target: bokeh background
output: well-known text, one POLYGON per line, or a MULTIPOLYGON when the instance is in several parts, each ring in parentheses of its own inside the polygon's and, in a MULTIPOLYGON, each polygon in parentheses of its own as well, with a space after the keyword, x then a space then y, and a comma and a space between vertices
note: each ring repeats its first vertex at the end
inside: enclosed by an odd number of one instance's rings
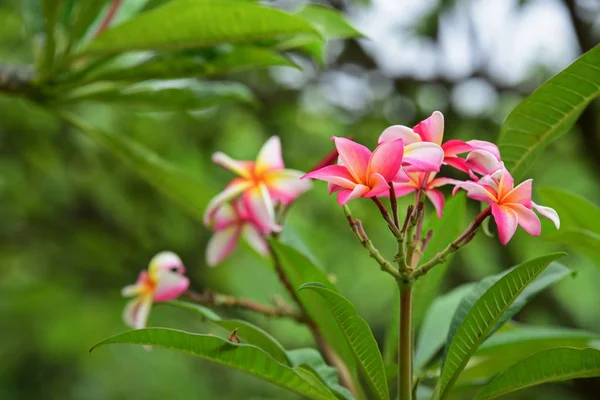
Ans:
MULTIPOLYGON (((296 397, 253 377, 187 356, 158 349, 148 352, 133 346, 111 346, 88 355, 88 348, 101 338, 123 331, 121 287, 132 282, 156 252, 169 248, 182 256, 197 291, 207 288, 268 302, 273 294, 284 294, 268 263, 242 245, 225 264, 211 270, 204 265, 204 248, 211 233, 176 204, 155 191, 134 172, 78 132, 30 103, 0 96, 0 399, 291 399, 296 397)), ((96 104, 81 110, 90 122, 138 140, 164 158, 213 184, 203 189, 213 194, 232 176, 210 163, 210 153, 221 149, 236 158, 251 160, 269 135, 281 135, 286 165, 307 171, 332 149, 331 135, 349 136, 371 147, 383 129, 392 124, 413 125, 437 109, 446 115, 446 138, 494 140, 507 113, 528 93, 598 42, 600 35, 600 3, 595 0, 442 0, 414 1, 374 0, 370 2, 333 1, 327 4, 342 10, 367 39, 330 42, 324 69, 298 58, 304 69, 278 68, 241 74, 233 77, 251 86, 262 102, 258 108, 232 104, 195 112, 141 114, 96 104)), ((391 315, 394 284, 373 265, 353 237, 335 200, 327 195, 324 183, 315 183, 315 189, 300 199, 290 213, 289 223, 324 267, 334 275, 343 294, 352 300, 382 342, 391 315)), ((600 204, 600 144, 597 102, 587 109, 573 130, 551 145, 530 172, 535 188, 551 186, 568 189, 600 204)), ((542 325, 559 325, 600 331, 600 266, 573 252, 563 262, 578 272, 535 299, 518 316, 519 320, 542 325)), ((542 238, 532 238, 520 231, 507 248, 482 234, 455 258, 443 290, 506 269, 517 262, 558 248, 542 238)), ((0 0, 0 62, 28 63, 32 58, 24 36, 18 1, 0 0)), ((600 381, 582 379, 571 384, 545 386, 513 397, 527 399, 598 399, 600 381)), ((291 322, 272 320, 241 312, 226 312, 233 316, 247 318, 266 328, 289 349, 312 345, 308 330, 291 322)), ((215 329, 178 310, 156 306, 150 318, 150 325, 174 327, 206 333, 215 329)), ((371 203, 357 201, 353 208, 381 249, 391 254, 394 245, 371 203)), ((289 10, 301 7, 302 1, 287 0, 273 3, 289 10)))

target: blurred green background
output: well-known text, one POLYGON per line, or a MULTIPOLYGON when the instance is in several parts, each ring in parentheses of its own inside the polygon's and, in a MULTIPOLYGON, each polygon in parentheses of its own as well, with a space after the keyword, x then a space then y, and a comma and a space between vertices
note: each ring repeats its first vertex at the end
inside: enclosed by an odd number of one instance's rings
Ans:
MULTIPOLYGON (((211 233, 176 204, 154 190, 134 172, 83 135, 29 102, 0 96, 0 388, 0 399, 287 399, 296 397, 250 376, 177 353, 156 349, 150 352, 134 346, 111 346, 88 355, 89 346, 106 336, 123 331, 121 287, 132 282, 156 252, 167 249, 178 252, 186 264, 195 290, 207 288, 268 302, 273 294, 284 294, 268 263, 242 245, 226 263, 212 270, 204 265, 204 248, 211 233)), ((351 136, 372 148, 381 130, 392 124, 413 125, 438 108, 446 115, 446 138, 495 140, 501 121, 520 99, 598 41, 600 6, 596 1, 440 1, 406 2, 380 0, 369 2, 334 1, 330 4, 343 11, 369 39, 329 43, 326 67, 321 69, 300 58, 303 71, 281 68, 242 74, 232 77, 248 84, 262 101, 259 108, 231 104, 194 112, 140 114, 110 106, 90 105, 79 110, 90 123, 136 139, 166 159, 213 184, 203 189, 213 195, 232 175, 211 164, 209 155, 219 149, 238 159, 253 159, 263 142, 274 133, 282 138, 286 166, 307 171, 332 149, 331 135, 351 136)), ((359 314, 369 322, 381 342, 391 314, 394 283, 378 270, 355 240, 334 198, 328 196, 323 183, 315 183, 315 189, 298 200, 290 214, 289 223, 327 270, 334 274, 342 293, 356 304, 359 314)), ((531 171, 535 189, 549 185, 570 190, 600 204, 600 145, 597 102, 585 112, 575 129, 550 146, 531 171)), ((593 262, 573 252, 563 261, 578 273, 535 299, 519 315, 517 319, 540 325, 559 325, 600 331, 598 282, 600 271, 593 262)), ((540 238, 531 238, 521 230, 505 249, 495 239, 481 235, 455 258, 443 290, 490 274, 557 247, 540 238)), ((0 62, 29 63, 32 59, 19 12, 19 1, 0 1, 0 62)), ((308 330, 294 323, 231 311, 222 313, 249 319, 264 327, 290 349, 313 345, 308 330)), ((525 399, 598 399, 600 382, 583 379, 567 385, 548 386, 518 394, 525 399)), ((395 245, 370 202, 356 202, 352 208, 382 251, 391 254, 395 245)), ((207 333, 214 329, 182 311, 158 306, 151 313, 150 325, 173 327, 207 333)), ((291 0, 273 3, 290 10, 303 4, 291 0)), ((545 223, 544 233, 555 229, 545 223)))

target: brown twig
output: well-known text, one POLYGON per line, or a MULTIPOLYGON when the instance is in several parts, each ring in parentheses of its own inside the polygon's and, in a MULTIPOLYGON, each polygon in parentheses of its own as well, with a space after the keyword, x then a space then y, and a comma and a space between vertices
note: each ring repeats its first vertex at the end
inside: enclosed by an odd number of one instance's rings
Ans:
POLYGON ((385 206, 377 197, 373 197, 372 199, 379 209, 381 214, 386 221, 390 229, 394 234, 397 237, 401 236, 400 235, 400 230, 395 224, 393 220, 390 216, 385 206))
POLYGON ((397 198, 393 184, 390 181, 389 186, 390 208, 391 208, 394 222, 394 223, 398 229, 399 227, 399 220, 398 213, 397 198))
POLYGON ((113 1, 106 15, 100 24, 94 36, 96 37, 108 28, 116 15, 120 7, 124 0, 113 0, 113 1))

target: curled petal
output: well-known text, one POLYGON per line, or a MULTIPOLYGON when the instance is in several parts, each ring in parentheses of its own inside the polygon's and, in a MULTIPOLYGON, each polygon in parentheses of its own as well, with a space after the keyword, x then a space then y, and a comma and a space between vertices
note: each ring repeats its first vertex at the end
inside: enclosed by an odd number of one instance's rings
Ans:
POLYGON ((401 197, 413 192, 417 190, 416 189, 415 185, 411 182, 407 183, 394 183, 394 190, 397 197, 401 197))
POLYGON ((218 209, 214 215, 213 226, 214 230, 217 231, 222 230, 238 222, 239 218, 236 208, 231 205, 226 203, 221 205, 218 209))
POLYGON ((307 191, 312 187, 312 182, 308 180, 299 180, 303 176, 303 172, 289 169, 284 169, 270 173, 266 181, 269 191, 274 200, 286 204, 290 203, 302 194, 307 191))
POLYGON ((330 183, 327 184, 328 194, 330 194, 330 195, 338 191, 344 189, 341 186, 330 183))
POLYGON ((344 165, 357 183, 366 183, 368 165, 371 154, 370 150, 363 146, 351 140, 345 138, 333 137, 337 149, 341 160, 344 165))
POLYGON ((453 156, 463 153, 468 152, 475 150, 472 146, 465 142, 460 140, 452 139, 442 144, 443 149, 446 157, 453 156))
POLYGON ((525 231, 533 236, 539 236, 541 233, 541 224, 539 219, 535 213, 530 209, 520 204, 514 203, 516 204, 506 204, 502 206, 510 207, 517 215, 518 223, 525 231))
POLYGON ((369 185, 370 191, 362 197, 370 198, 377 196, 383 193, 389 192, 389 185, 387 180, 380 174, 376 173, 369 176, 369 185))
POLYGON ((460 182, 460 181, 456 183, 453 192, 454 195, 458 189, 461 188, 467 191, 467 197, 489 204, 496 203, 496 198, 493 193, 489 191, 489 189, 482 185, 478 183, 470 181, 460 182))
POLYGON ((417 142, 404 146, 404 155, 403 162, 413 165, 421 171, 438 172, 444 159, 444 153, 441 147, 436 144, 428 142, 417 142))
POLYGON ((446 156, 444 159, 444 163, 453 167, 463 172, 469 172, 470 170, 469 166, 467 165, 465 160, 459 157, 453 156, 446 156))
POLYGON ((247 178, 251 178, 252 174, 252 171, 254 167, 254 163, 249 161, 245 161, 235 160, 230 157, 222 152, 217 152, 212 155, 212 161, 216 164, 221 166, 237 174, 242 177, 247 178))
POLYGON ((560 229, 560 219, 557 213, 554 209, 549 207, 543 206, 537 204, 532 201, 531 204, 533 208, 537 211, 543 216, 549 219, 553 222, 557 229, 560 229))
POLYGON ((268 244, 264 236, 260 232, 253 224, 247 223, 243 228, 242 235, 246 242, 258 253, 262 255, 267 255, 269 252, 268 244))
POLYGON ((211 199, 204 214, 203 220, 205 225, 208 226, 212 225, 216 212, 222 204, 238 196, 244 191, 250 188, 254 184, 250 181, 242 178, 238 178, 233 180, 221 193, 211 199))
POLYGON ((256 174, 259 175, 266 171, 275 170, 280 170, 284 168, 284 164, 281 152, 281 143, 279 137, 273 136, 268 139, 259 151, 256 161, 256 174))
POLYGON ((500 153, 498 147, 494 144, 490 142, 486 141, 476 140, 471 140, 467 142, 465 142, 469 145, 475 150, 483 150, 488 152, 494 155, 499 162, 501 159, 500 153))
POLYGON ((436 189, 430 189, 425 192, 426 195, 433 204, 437 214, 438 218, 443 218, 443 211, 445 203, 445 199, 443 193, 436 189))
POLYGON ((387 141, 379 145, 372 154, 369 160, 367 172, 367 176, 371 179, 372 174, 380 174, 387 182, 391 182, 394 177, 396 176, 402 165, 404 146, 402 139, 396 139, 398 140, 387 141))
MULTIPOLYGON (((508 192, 505 196, 501 198, 502 203, 516 203, 521 204, 530 209, 531 209, 532 179, 530 179, 523 182, 519 185, 513 189, 508 192)), ((503 184, 508 188, 508 184, 502 178, 499 184, 501 190, 501 185, 503 184)), ((512 177, 509 178, 512 180, 512 177)), ((506 174, 503 175, 506 176, 506 174)))
POLYGON ((322 180, 329 183, 340 186, 346 189, 353 189, 357 183, 354 178, 349 172, 345 166, 339 165, 330 165, 314 171, 308 173, 301 177, 303 179, 308 178, 322 180))
POLYGON ((150 261, 148 269, 151 277, 154 278, 154 274, 158 273, 159 271, 170 270, 176 271, 180 273, 185 273, 185 268, 183 263, 179 256, 173 252, 169 251, 163 251, 155 255, 150 261))
POLYGON ((169 301, 178 297, 188 289, 189 285, 189 279, 181 274, 169 271, 161 271, 158 277, 153 299, 155 302, 169 301))
POLYGON ((151 296, 140 296, 132 300, 127 303, 123 315, 123 319, 126 325, 132 328, 137 329, 145 328, 152 304, 152 300, 151 296))
POLYGON ((492 205, 492 214, 496 222, 498 229, 499 238, 502 244, 506 245, 515 233, 517 227, 518 221, 516 213, 509 207, 505 206, 501 206, 494 203, 492 205))
POLYGON ((403 167, 399 169, 397 174, 396 174, 392 180, 394 182, 402 183, 405 182, 410 182, 411 180, 406 171, 405 172, 403 167))
POLYGON ((399 125, 394 125, 385 129, 379 137, 378 142, 380 144, 384 142, 393 140, 402 139, 405 145, 413 143, 422 141, 421 137, 417 134, 410 128, 405 126, 399 125))
MULTIPOLYGON (((514 180, 512 176, 508 170, 504 168, 503 162, 502 167, 497 174, 494 174, 494 178, 497 182, 498 197, 501 198, 505 197, 509 192, 513 190, 514 186, 514 180)), ((504 202, 516 202, 514 201, 508 201, 508 200, 504 202)))
POLYGON ((434 111, 430 117, 422 121, 417 125, 413 129, 416 133, 420 135, 423 141, 431 142, 440 145, 442 144, 444 131, 444 118, 442 113, 438 111, 434 111))
POLYGON ((235 226, 233 227, 229 227, 213 234, 208 243, 205 255, 207 265, 213 267, 220 263, 231 254, 237 245, 241 232, 240 226, 235 226))
POLYGON ((460 184, 463 182, 458 180, 450 178, 446 178, 442 177, 443 178, 436 178, 431 181, 427 186, 429 188, 435 188, 446 185, 450 184, 451 185, 455 185, 460 184))
POLYGON ((492 173, 502 166, 502 165, 493 154, 487 151, 483 150, 474 150, 468 154, 465 162, 468 167, 474 171, 482 175, 487 175, 492 173))
POLYGON ((338 193, 337 198, 338 203, 343 206, 349 201, 355 199, 364 195, 370 190, 368 186, 360 184, 351 190, 347 189, 342 190, 338 193))
POLYGON ((267 233, 280 230, 275 221, 275 213, 273 201, 265 184, 260 182, 257 186, 245 192, 243 197, 246 208, 249 211, 250 217, 255 224, 262 232, 267 233))

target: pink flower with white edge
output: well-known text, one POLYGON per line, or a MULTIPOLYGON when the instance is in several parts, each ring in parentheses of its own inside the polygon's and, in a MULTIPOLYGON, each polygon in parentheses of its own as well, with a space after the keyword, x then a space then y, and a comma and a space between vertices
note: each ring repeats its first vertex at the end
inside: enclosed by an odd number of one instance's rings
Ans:
POLYGON ((304 173, 300 171, 285 168, 281 153, 281 146, 280 139, 276 136, 272 136, 261 148, 257 157, 256 161, 245 161, 235 160, 221 152, 213 154, 212 160, 217 164, 236 173, 239 177, 234 179, 227 185, 226 189, 211 200, 205 212, 204 219, 205 225, 210 226, 213 222, 215 214, 221 205, 241 195, 248 206, 249 211, 258 225, 263 229, 276 230, 274 204, 278 202, 285 204, 289 204, 303 193, 310 189, 311 181, 303 181, 299 179, 304 173))
POLYGON ((122 295, 125 297, 131 297, 135 296, 134 300, 129 301, 125 308, 123 316, 125 323, 129 326, 136 329, 144 328, 153 302, 161 302, 173 300, 178 297, 187 290, 189 283, 188 278, 184 276, 185 268, 180 258, 173 252, 166 251, 159 253, 152 258, 147 271, 142 271, 139 275, 136 283, 122 288, 122 295))
POLYGON ((408 172, 407 174, 410 180, 407 182, 395 182, 393 183, 395 194, 399 197, 415 192, 421 188, 434 206, 438 217, 442 219, 445 202, 444 194, 436 187, 456 182, 454 180, 447 178, 435 178, 436 173, 418 172, 408 172))
POLYGON ((506 245, 511 239, 519 225, 527 232, 535 237, 541 234, 541 225, 539 219, 532 209, 536 210, 542 215, 550 219, 555 225, 558 230, 560 226, 560 218, 554 209, 538 205, 531 200, 532 194, 532 179, 526 180, 514 188, 514 179, 504 167, 490 175, 484 176, 477 182, 468 181, 464 182, 456 182, 455 192, 458 188, 466 189, 468 197, 491 205, 491 213, 497 225, 499 237, 502 244, 506 245))
MULTIPOLYGON (((386 141, 400 139, 404 141, 406 150, 417 143, 426 142, 435 143, 443 149, 443 163, 450 165, 464 172, 469 172, 471 168, 458 154, 469 152, 476 150, 484 150, 490 153, 499 161, 500 159, 500 154, 496 145, 487 141, 473 140, 466 142, 459 140, 449 140, 443 144, 444 126, 444 117, 442 113, 438 111, 434 111, 430 117, 422 121, 412 128, 400 125, 394 125, 384 130, 380 136, 379 143, 386 141)), ((406 168, 406 171, 423 170, 419 165, 415 164, 412 168, 406 168)))
POLYGON ((370 198, 380 195, 389 190, 389 183, 399 175, 404 176, 403 181, 408 179, 401 169, 402 167, 404 146, 402 140, 395 140, 386 142, 380 145, 372 152, 367 148, 351 140, 344 138, 332 137, 339 154, 340 165, 330 165, 308 173, 302 177, 322 180, 330 184, 330 193, 338 191, 337 200, 340 205, 344 205, 349 201, 361 197, 370 198))
POLYGON ((268 228, 266 229, 256 222, 243 199, 239 198, 228 204, 223 204, 217 211, 214 216, 214 234, 209 241, 206 252, 206 261, 208 266, 215 266, 220 263, 232 253, 236 247, 242 236, 250 246, 261 255, 265 255, 269 252, 267 242, 265 238, 270 232, 268 228))

